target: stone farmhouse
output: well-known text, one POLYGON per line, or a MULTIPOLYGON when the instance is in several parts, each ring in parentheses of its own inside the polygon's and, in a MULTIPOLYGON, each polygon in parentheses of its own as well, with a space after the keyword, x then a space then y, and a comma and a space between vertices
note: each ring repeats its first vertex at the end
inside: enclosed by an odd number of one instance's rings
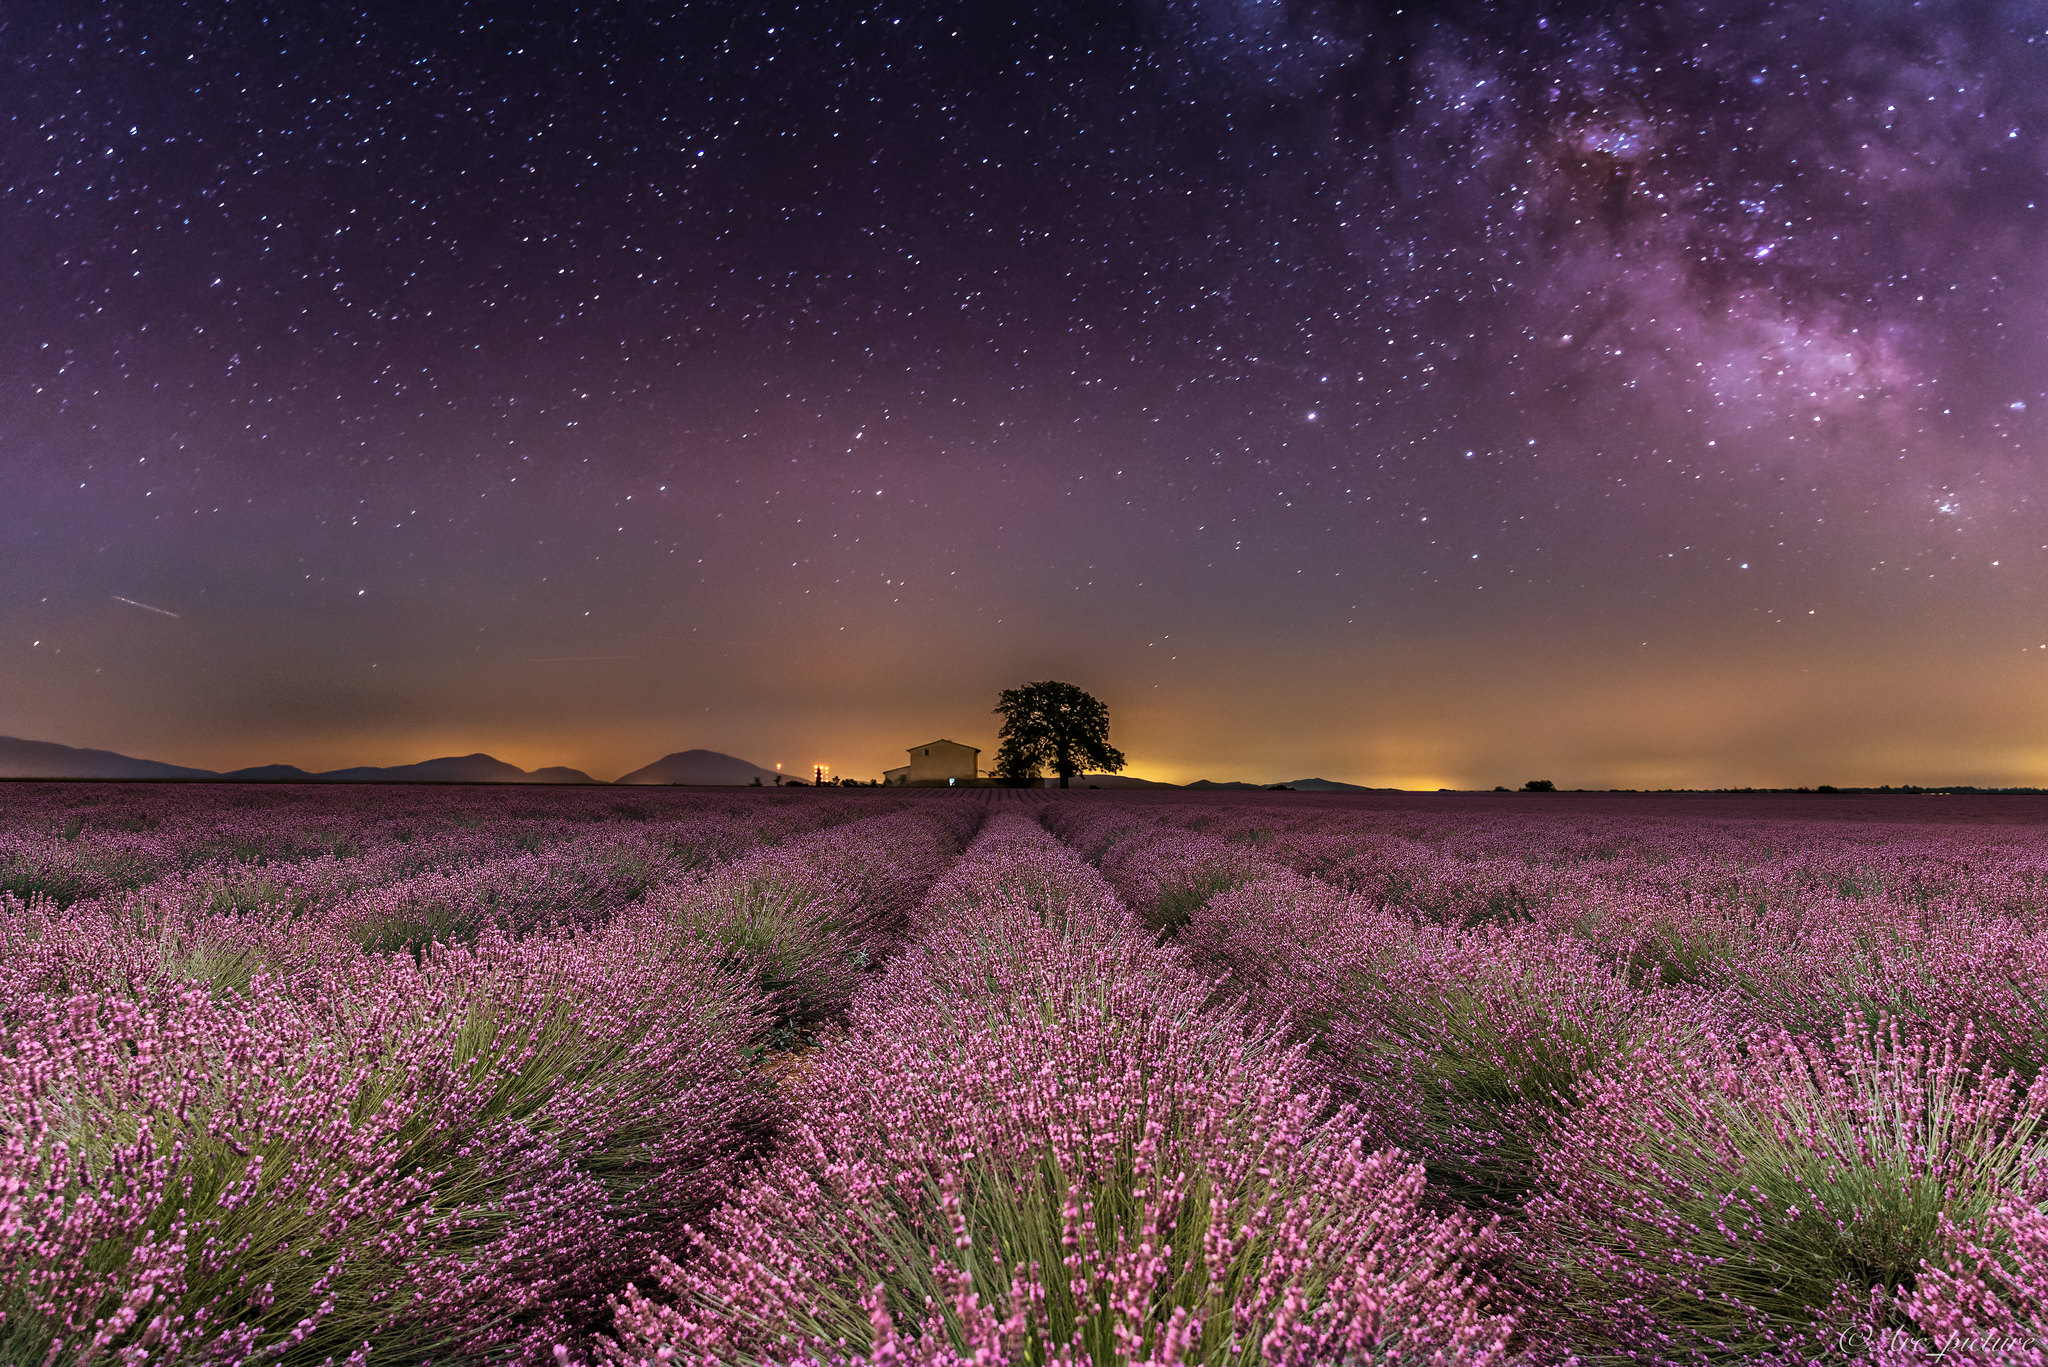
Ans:
POLYGON ((940 739, 908 749, 909 764, 888 770, 883 775, 884 783, 891 786, 957 786, 974 783, 984 776, 978 766, 979 748, 940 739))

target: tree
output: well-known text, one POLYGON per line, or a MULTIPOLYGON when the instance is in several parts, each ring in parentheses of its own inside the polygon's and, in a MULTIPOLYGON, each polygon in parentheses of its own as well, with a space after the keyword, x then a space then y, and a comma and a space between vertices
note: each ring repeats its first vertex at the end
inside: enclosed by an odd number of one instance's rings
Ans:
POLYGON ((1042 680, 1002 692, 996 711, 1003 716, 996 762, 997 776, 1009 779, 1030 779, 1046 768, 1058 774, 1061 788, 1067 788, 1073 774, 1091 768, 1104 772, 1118 772, 1126 765, 1123 754, 1108 744, 1108 710, 1097 698, 1068 683, 1042 680))

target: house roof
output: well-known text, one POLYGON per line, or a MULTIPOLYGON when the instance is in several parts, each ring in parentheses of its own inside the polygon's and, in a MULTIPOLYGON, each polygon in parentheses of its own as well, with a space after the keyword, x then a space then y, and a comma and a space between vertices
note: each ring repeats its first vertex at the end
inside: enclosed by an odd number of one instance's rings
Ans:
POLYGON ((908 747, 911 750, 925 749, 937 745, 946 745, 979 753, 979 747, 970 746, 944 739, 934 741, 908 747))

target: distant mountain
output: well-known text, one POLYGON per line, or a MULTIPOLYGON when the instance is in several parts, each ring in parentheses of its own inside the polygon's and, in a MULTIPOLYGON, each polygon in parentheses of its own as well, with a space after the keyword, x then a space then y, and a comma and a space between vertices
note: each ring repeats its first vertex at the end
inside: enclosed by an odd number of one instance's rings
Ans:
POLYGON ((288 764, 251 766, 224 773, 134 758, 103 750, 79 749, 54 743, 0 737, 0 778, 128 780, 137 779, 188 779, 251 782, 436 782, 591 783, 596 781, 582 771, 557 765, 528 772, 484 754, 438 758, 414 764, 388 767, 360 766, 315 774, 288 764))
POLYGON ((589 784, 598 782, 583 771, 565 766, 549 766, 529 772, 526 781, 542 783, 568 783, 589 784))
POLYGON ((361 766, 313 774, 310 781, 323 782, 444 782, 479 783, 590 782, 589 778, 578 771, 558 769, 530 773, 480 752, 465 756, 438 758, 407 765, 383 767, 361 766), (543 775, 575 775, 567 778, 543 775))
POLYGON ((483 753, 459 757, 446 757, 400 766, 358 766, 331 771, 309 772, 292 765, 274 764, 231 771, 219 777, 239 781, 316 782, 414 782, 589 783, 596 782, 581 771, 557 765, 528 772, 483 753))
POLYGON ((758 778, 764 786, 773 785, 778 777, 777 773, 733 756, 704 749, 693 749, 671 754, 618 778, 613 782, 623 785, 750 785, 758 778))
POLYGON ((303 782, 319 781, 317 776, 296 766, 284 764, 272 764, 232 770, 219 776, 224 780, 257 782, 278 781, 303 782))
MULTIPOLYGON (((1076 774, 1070 780, 1071 787, 1110 789, 1161 789, 1176 788, 1180 785, 1119 774, 1091 774, 1076 774)), ((1056 776, 1044 780, 1047 786, 1058 787, 1058 780, 1056 776)))
POLYGON ((1222 781, 1200 780, 1185 785, 1189 790, 1266 790, 1283 787, 1299 791, 1326 792, 1396 792, 1401 790, 1393 789, 1375 788, 1319 778, 1290 780, 1284 784, 1260 784, 1241 781, 1222 781))
MULTIPOLYGON (((360 766, 315 773, 286 763, 247 767, 224 773, 135 758, 103 750, 74 748, 54 743, 0 736, 0 778, 65 779, 215 779, 245 782, 306 782, 596 783, 587 773, 560 765, 527 771, 483 753, 438 758, 397 767, 360 766)), ((737 757, 705 749, 694 749, 667 755, 614 781, 626 785, 750 785, 758 778, 765 787, 775 784, 778 774, 737 757)), ((1166 789, 1182 786, 1125 775, 1081 774, 1071 780, 1072 787, 1110 789, 1166 789)), ((1284 786, 1297 790, 1323 792, 1395 792, 1319 778, 1292 780, 1284 786)), ((1184 786, 1191 790, 1258 790, 1271 786, 1239 781, 1198 780, 1184 786)))
POLYGON ((103 750, 74 748, 54 743, 0 736, 0 778, 89 779, 215 778, 211 771, 134 758, 103 750))

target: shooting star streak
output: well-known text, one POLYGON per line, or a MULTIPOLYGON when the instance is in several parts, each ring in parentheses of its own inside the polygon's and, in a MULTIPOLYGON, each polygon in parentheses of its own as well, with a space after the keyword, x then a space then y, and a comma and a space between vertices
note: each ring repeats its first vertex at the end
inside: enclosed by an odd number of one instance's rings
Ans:
POLYGON ((528 663, 537 663, 588 662, 633 660, 640 657, 632 655, 607 655, 601 656, 567 657, 529 657, 528 663))
POLYGON ((144 603, 118 595, 112 595, 114 600, 147 611, 175 619, 181 618, 181 614, 144 603))

